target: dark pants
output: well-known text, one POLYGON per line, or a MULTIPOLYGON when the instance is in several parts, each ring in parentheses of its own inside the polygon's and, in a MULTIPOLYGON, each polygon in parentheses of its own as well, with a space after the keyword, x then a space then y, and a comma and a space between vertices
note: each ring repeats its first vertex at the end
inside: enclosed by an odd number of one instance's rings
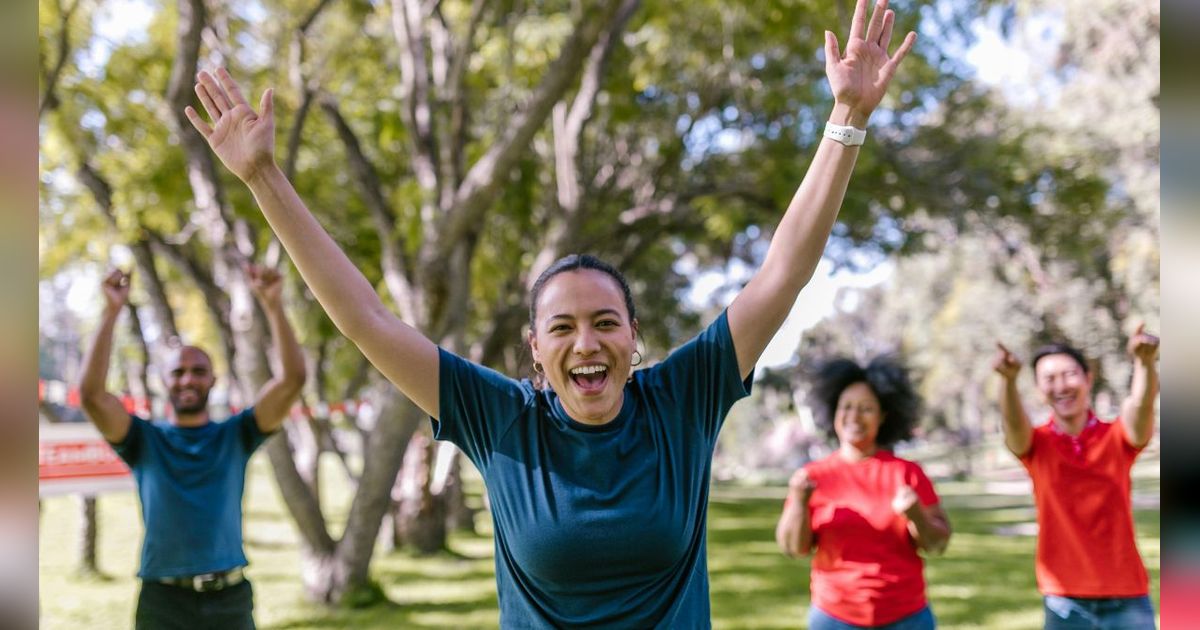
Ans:
POLYGON ((891 623, 878 626, 860 626, 844 622, 829 615, 815 606, 810 606, 808 619, 809 623, 809 630, 850 630, 862 628, 872 628, 890 630, 933 630, 936 626, 936 620, 929 606, 928 606, 913 614, 891 623))
POLYGON ((197 592, 187 588, 148 581, 144 581, 140 590, 135 619, 135 630, 254 630, 255 626, 252 614, 253 606, 253 595, 251 585, 248 580, 218 591, 197 592))
POLYGON ((1049 595, 1044 597, 1045 625, 1046 630, 1155 630, 1155 615, 1152 604, 1148 596, 1128 598, 1078 598, 1049 595))

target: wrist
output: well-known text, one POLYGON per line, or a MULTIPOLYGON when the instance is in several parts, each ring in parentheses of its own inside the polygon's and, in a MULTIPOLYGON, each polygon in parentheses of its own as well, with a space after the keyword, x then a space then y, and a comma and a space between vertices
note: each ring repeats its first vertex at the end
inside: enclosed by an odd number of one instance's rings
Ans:
POLYGON ((1157 380, 1157 367, 1152 363, 1148 364, 1144 364, 1138 365, 1135 369, 1135 376, 1140 375, 1140 377, 1150 381, 1157 380))
POLYGON ((265 313, 269 315, 283 314, 283 306, 281 300, 266 300, 259 297, 259 302, 265 313))
POLYGON ((847 125, 855 127, 859 129, 865 129, 869 120, 870 113, 864 113, 857 111, 848 105, 836 101, 828 121, 838 125, 847 125))
POLYGON ((810 498, 812 494, 812 489, 804 488, 789 488, 789 493, 796 499, 802 500, 806 500, 810 498))
POLYGON ((246 185, 252 188, 268 184, 273 180, 284 175, 272 158, 251 170, 243 179, 246 185))

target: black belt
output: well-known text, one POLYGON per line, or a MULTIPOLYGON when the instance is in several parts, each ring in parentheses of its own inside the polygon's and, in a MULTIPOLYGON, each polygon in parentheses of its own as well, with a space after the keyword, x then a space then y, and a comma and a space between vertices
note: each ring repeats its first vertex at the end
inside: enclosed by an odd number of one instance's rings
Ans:
POLYGON ((198 592, 218 591, 238 584, 246 580, 241 566, 227 571, 187 576, 156 578, 151 581, 189 589, 198 592))

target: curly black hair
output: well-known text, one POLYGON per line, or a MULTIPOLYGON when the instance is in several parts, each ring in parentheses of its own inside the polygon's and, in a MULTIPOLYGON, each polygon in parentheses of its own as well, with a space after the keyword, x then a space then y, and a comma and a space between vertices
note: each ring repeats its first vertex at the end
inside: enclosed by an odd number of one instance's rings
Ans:
POLYGON ((923 403, 912 382, 907 368, 895 356, 883 355, 873 359, 865 367, 848 358, 835 358, 819 364, 811 376, 812 385, 808 396, 817 424, 834 443, 838 440, 833 424, 839 399, 845 388, 856 383, 866 383, 879 400, 883 417, 876 439, 877 446, 888 450, 895 444, 912 438, 920 416, 923 403))

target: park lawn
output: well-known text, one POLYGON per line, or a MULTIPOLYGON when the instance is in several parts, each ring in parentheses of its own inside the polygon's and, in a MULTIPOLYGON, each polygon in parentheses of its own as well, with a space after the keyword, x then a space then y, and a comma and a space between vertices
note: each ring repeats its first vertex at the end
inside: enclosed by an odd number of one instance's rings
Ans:
MULTIPOLYGON (((257 624, 264 629, 337 628, 492 628, 498 625, 489 516, 479 513, 477 535, 454 534, 450 541, 451 552, 420 559, 403 552, 377 553, 372 570, 392 603, 363 610, 330 610, 305 602, 297 575, 300 562, 295 529, 284 510, 263 454, 253 457, 248 478, 245 523, 246 552, 251 562, 248 573, 255 587, 257 624)), ((1033 576, 1034 538, 1026 535, 998 536, 992 530, 1033 520, 1030 496, 982 495, 982 481, 937 483, 955 531, 946 555, 927 561, 928 592, 941 628, 1041 628, 1042 611, 1033 576)), ((778 552, 772 536, 782 500, 783 488, 715 486, 709 508, 709 564, 714 628, 803 628, 808 598, 808 561, 787 559, 778 552)), ((54 497, 43 501, 40 526, 40 606, 43 628, 131 628, 137 585, 135 576, 142 529, 134 493, 103 494, 99 502, 98 563, 105 576, 82 576, 75 573, 80 508, 75 497, 54 497)), ((1157 610, 1160 557, 1158 509, 1137 510, 1138 544, 1151 574, 1153 600, 1157 610)), ((335 466, 329 465, 323 478, 323 496, 341 498, 326 507, 329 513, 344 517, 349 501, 335 466)), ((1135 478, 1135 492, 1157 494, 1157 477, 1135 478)), ((476 479, 468 487, 482 488, 476 479)))

